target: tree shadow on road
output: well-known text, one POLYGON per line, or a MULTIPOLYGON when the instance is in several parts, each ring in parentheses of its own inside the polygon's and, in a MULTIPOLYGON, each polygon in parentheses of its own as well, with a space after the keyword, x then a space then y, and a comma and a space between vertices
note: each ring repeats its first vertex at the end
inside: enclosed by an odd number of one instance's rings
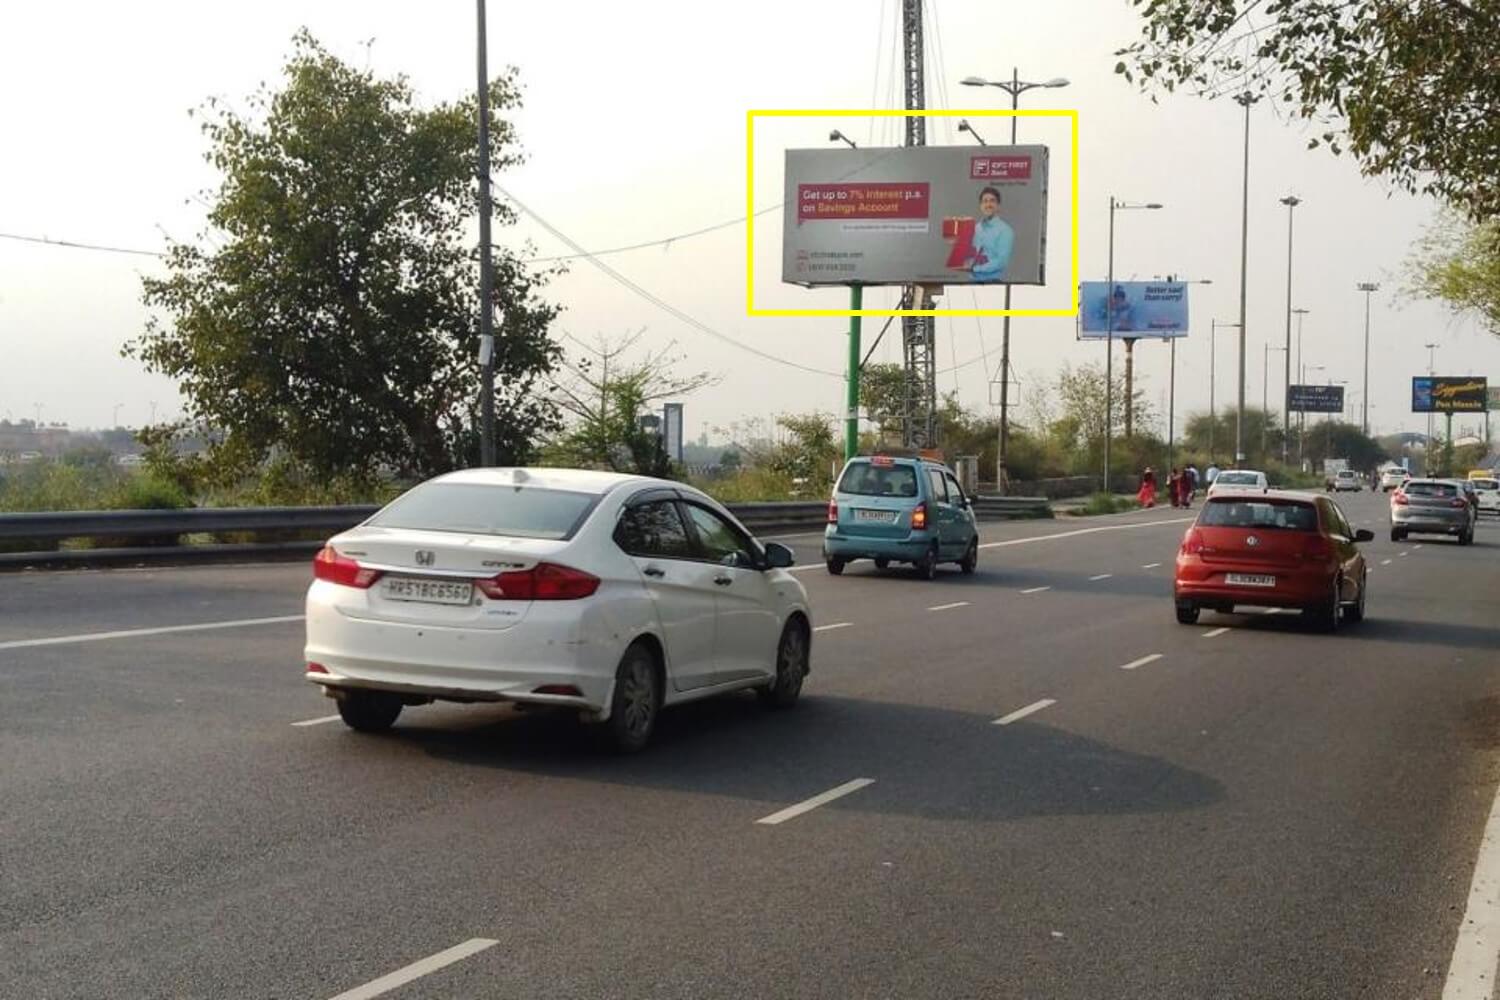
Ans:
POLYGON ((729 696, 665 711, 652 747, 633 757, 613 757, 601 751, 588 729, 563 716, 478 707, 470 724, 451 711, 424 725, 420 709, 412 711, 383 742, 391 752, 410 747, 442 763, 520 771, 566 779, 754 801, 766 814, 858 777, 876 778, 875 784, 827 808, 952 820, 1007 821, 1044 816, 1162 813, 1205 807, 1223 799, 1225 791, 1218 781, 1158 758, 1133 753, 1054 728, 1034 718, 1001 728, 985 716, 942 708, 823 696, 805 697, 796 710, 769 712, 749 696, 729 696))

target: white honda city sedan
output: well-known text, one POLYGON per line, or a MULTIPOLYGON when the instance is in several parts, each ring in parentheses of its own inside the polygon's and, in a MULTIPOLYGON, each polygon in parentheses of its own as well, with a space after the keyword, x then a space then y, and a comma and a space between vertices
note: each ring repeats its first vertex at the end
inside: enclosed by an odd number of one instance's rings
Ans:
POLYGON ((771 707, 794 705, 810 665, 811 620, 805 588, 786 568, 793 564, 791 549, 776 543, 760 544, 723 506, 688 485, 650 478, 580 470, 520 468, 467 470, 437 477, 408 491, 360 525, 331 539, 314 560, 314 580, 306 597, 306 678, 337 700, 342 720, 358 731, 390 728, 404 706, 435 701, 504 701, 576 708, 586 721, 602 723, 614 747, 631 752, 647 744, 662 707, 730 691, 753 688, 771 707))

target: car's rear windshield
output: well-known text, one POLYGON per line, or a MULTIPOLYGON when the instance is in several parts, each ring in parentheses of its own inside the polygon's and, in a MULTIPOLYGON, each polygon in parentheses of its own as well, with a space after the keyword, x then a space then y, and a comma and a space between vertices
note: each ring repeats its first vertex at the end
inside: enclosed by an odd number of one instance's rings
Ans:
POLYGON ((1408 482, 1403 491, 1409 496, 1451 499, 1457 497, 1460 488, 1453 484, 1433 482, 1408 482))
POLYGON ((383 527, 558 540, 565 540, 573 535, 600 498, 596 494, 507 485, 441 482, 431 482, 419 486, 398 498, 375 515, 367 524, 383 527))
POLYGON ((908 465, 877 465, 867 462, 856 462, 849 465, 844 472, 837 487, 838 493, 869 496, 916 497, 918 493, 918 483, 915 467, 908 465))
POLYGON ((1342 470, 1337 473, 1338 478, 1355 478, 1355 472, 1348 470, 1342 470))
POLYGON ((1491 491, 1500 490, 1500 480, 1492 479, 1475 479, 1471 481, 1476 490, 1480 490, 1491 491))
POLYGON ((1237 527, 1263 529, 1280 529, 1311 532, 1319 529, 1316 510, 1311 504, 1288 500, 1210 500, 1200 515, 1199 525, 1206 527, 1237 527))
POLYGON ((1221 473, 1216 479, 1216 483, 1230 485, 1240 484, 1251 485, 1257 485, 1259 481, 1258 477, 1253 473, 1239 473, 1230 472, 1226 473, 1221 473))

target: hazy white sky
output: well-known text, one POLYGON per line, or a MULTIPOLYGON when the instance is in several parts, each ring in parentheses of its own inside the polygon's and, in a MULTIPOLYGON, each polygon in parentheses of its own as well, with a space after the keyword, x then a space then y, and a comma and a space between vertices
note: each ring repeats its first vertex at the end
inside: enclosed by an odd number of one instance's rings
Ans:
MULTIPOLYGON (((897 0, 764 0, 750 5, 663 0, 530 3, 490 0, 490 65, 518 65, 528 105, 516 118, 529 161, 501 184, 555 227, 592 251, 675 235, 744 214, 746 108, 892 106, 897 0)), ((239 102, 262 80, 274 83, 294 31, 303 24, 343 59, 408 76, 426 99, 448 99, 474 87, 474 4, 462 0, 417 4, 377 0, 227 4, 147 2, 15 5, 0 40, 0 137, 0 231, 152 249, 197 232, 204 210, 191 196, 214 181, 188 110, 212 95, 239 102)), ((1114 75, 1114 50, 1136 37, 1137 21, 1123 0, 930 0, 929 106, 999 108, 1006 95, 957 85, 967 75, 1070 78, 1071 87, 1028 93, 1025 106, 1077 108, 1081 121, 1076 162, 1062 126, 1023 119, 1021 140, 1053 147, 1047 289, 1018 289, 1016 306, 1050 305, 1067 298, 1068 170, 1079 169, 1082 277, 1104 277, 1109 196, 1164 202, 1165 210, 1117 217, 1116 277, 1176 274, 1215 282, 1193 290, 1194 333, 1178 350, 1178 416, 1208 400, 1209 320, 1238 316, 1242 114, 1235 104, 1180 98, 1153 105, 1114 75)), ((1252 114, 1248 302, 1249 399, 1260 402, 1264 343, 1282 343, 1286 300, 1286 192, 1298 194, 1295 304, 1306 309, 1303 360, 1360 390, 1364 279, 1383 282, 1372 311, 1371 420, 1379 431, 1426 426, 1408 412, 1409 376, 1427 370, 1426 342, 1438 342, 1438 371, 1500 378, 1500 342, 1434 304, 1402 301, 1397 288, 1434 205, 1361 178, 1352 162, 1305 148, 1309 131, 1259 105, 1252 114)), ((33 417, 85 426, 139 422, 180 410, 174 387, 119 356, 119 347, 140 329, 139 276, 155 267, 153 259, 0 241, 0 416, 33 417)), ((797 371, 740 351, 662 311, 582 260, 549 293, 566 308, 560 325, 579 338, 647 327, 643 345, 676 342, 688 369, 720 372, 722 382, 685 399, 688 435, 751 416, 842 407, 841 379, 797 371)), ((629 279, 720 333, 814 368, 842 371, 847 319, 749 318, 745 313, 743 225, 673 244, 604 258, 629 279)), ((987 407, 999 352, 999 318, 939 320, 940 388, 987 407)), ((756 202, 762 208, 780 201, 782 148, 825 145, 829 128, 840 127, 862 145, 897 144, 892 125, 866 119, 780 122, 757 131, 756 202)), ((1028 393, 1064 363, 1102 357, 1102 345, 1076 343, 1073 319, 1014 320, 1014 366, 1028 393)), ((847 301, 843 290, 811 291, 779 284, 779 213, 757 220, 757 305, 836 307, 847 301)), ((1167 350, 1161 343, 1141 343, 1138 370, 1165 413, 1167 350)), ((496 235, 512 245, 530 237, 542 256, 570 251, 530 220, 496 235)), ((1220 333, 1218 399, 1233 396, 1233 333, 1220 333)), ((948 304, 999 303, 999 290, 957 290, 948 304)), ((929 142, 972 142, 948 124, 935 124, 929 142)), ((1003 119, 975 124, 991 144, 1006 139, 1003 119)), ((1271 354, 1271 400, 1280 398, 1279 355, 1271 354)), ((876 358, 898 359, 898 337, 889 335, 876 358)), ((867 303, 893 302, 894 291, 869 294, 867 303)), ((866 320, 867 345, 882 321, 866 320)))

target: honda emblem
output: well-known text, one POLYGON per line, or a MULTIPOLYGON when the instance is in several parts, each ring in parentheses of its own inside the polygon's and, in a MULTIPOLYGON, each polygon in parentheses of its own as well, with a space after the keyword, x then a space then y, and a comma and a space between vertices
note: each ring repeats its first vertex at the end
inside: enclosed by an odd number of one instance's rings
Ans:
POLYGON ((428 550, 417 550, 415 553, 415 559, 418 566, 427 567, 434 565, 435 561, 435 552, 428 550))

